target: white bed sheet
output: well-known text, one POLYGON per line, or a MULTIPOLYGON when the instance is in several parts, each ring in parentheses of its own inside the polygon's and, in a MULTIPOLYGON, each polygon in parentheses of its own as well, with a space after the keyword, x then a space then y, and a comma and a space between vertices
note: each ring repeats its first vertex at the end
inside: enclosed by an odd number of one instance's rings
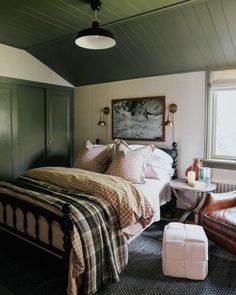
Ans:
POLYGON ((166 203, 171 200, 171 193, 172 195, 171 189, 169 184, 169 180, 161 180, 150 178, 145 178, 145 183, 141 184, 135 184, 136 187, 143 192, 143 193, 148 200, 153 209, 154 209, 155 213, 153 221, 159 221, 160 219, 160 206, 164 205, 166 203))

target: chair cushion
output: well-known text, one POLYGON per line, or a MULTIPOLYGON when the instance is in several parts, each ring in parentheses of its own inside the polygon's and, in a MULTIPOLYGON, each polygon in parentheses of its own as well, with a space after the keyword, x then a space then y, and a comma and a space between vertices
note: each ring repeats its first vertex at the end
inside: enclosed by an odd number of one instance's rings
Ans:
POLYGON ((213 211, 207 212, 204 216, 204 224, 209 228, 212 230, 217 232, 223 235, 226 235, 229 239, 236 240, 236 207, 230 207, 230 208, 213 211))

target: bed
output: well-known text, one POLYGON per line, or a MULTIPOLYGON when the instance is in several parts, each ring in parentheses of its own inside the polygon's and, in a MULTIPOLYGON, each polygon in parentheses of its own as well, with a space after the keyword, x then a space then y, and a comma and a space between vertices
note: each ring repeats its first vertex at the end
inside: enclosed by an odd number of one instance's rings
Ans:
MULTIPOLYGON (((79 287, 83 287, 83 294, 93 294, 106 282, 119 280, 119 274, 124 268, 128 261, 128 255, 127 244, 153 222, 160 220, 160 206, 171 200, 171 191, 167 179, 158 180, 150 177, 142 179, 141 183, 134 184, 113 174, 111 168, 109 173, 105 174, 78 168, 41 167, 29 170, 16 180, 9 182, 1 182, 0 189, 0 229, 10 234, 20 238, 56 256, 64 261, 67 283, 67 294, 74 295, 78 293, 79 287)), ((163 150, 172 157, 173 178, 176 176, 177 146, 174 142, 171 149, 163 150)))

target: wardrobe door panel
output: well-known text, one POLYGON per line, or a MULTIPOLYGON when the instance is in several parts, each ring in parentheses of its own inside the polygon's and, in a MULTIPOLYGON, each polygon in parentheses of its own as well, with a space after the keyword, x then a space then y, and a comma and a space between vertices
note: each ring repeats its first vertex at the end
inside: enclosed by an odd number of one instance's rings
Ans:
POLYGON ((71 142, 72 138, 71 133, 71 91, 60 90, 54 89, 46 89, 46 127, 47 149, 47 165, 52 166, 70 166, 71 158, 71 150, 72 146, 71 142))
POLYGON ((27 169, 46 165, 45 164, 45 92, 44 88, 33 87, 29 86, 17 86, 17 110, 18 116, 17 151, 17 175, 21 174, 27 169))
POLYGON ((7 86, 1 85, 0 90, 0 178, 1 180, 5 179, 11 179, 13 176, 13 168, 12 147, 12 136, 11 113, 12 97, 13 89, 9 86, 7 86))

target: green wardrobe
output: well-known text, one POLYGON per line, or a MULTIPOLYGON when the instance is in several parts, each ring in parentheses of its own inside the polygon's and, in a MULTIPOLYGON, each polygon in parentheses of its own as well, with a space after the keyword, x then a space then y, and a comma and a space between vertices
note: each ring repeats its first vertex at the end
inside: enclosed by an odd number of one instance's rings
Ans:
POLYGON ((73 88, 58 86, 6 78, 0 78, 0 179, 12 179, 23 173, 26 169, 43 166, 71 166, 72 156, 72 142, 73 138, 72 133, 72 104, 73 88))

